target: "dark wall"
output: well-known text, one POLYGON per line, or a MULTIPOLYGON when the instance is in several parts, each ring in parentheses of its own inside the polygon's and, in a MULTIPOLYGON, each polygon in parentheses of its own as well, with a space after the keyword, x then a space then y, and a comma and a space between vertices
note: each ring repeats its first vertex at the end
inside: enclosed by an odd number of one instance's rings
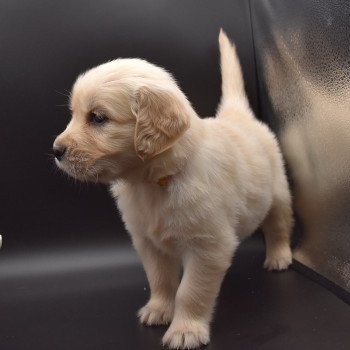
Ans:
POLYGON ((54 136, 61 132, 70 118, 66 95, 78 74, 91 67, 118 57, 141 57, 165 67, 172 72, 200 115, 213 115, 220 96, 220 78, 218 60, 217 36, 221 25, 237 44, 243 66, 249 98, 256 111, 257 105, 255 71, 248 0, 212 1, 208 0, 179 2, 175 1, 154 0, 138 1, 134 0, 70 1, 66 0, 54 1, 23 1, 14 0, 0 2, 0 103, 1 107, 0 142, 1 169, 0 174, 0 230, 7 250, 60 245, 78 246, 85 243, 113 242, 126 236, 122 227, 113 202, 104 186, 78 184, 56 171, 50 153, 54 136))

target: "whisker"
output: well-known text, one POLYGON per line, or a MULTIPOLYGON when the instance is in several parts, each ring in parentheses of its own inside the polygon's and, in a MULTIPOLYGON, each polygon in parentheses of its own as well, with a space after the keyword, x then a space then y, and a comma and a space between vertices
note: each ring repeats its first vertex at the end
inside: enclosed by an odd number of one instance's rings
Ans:
POLYGON ((67 104, 58 104, 54 106, 59 107, 69 108, 69 105, 67 104))
POLYGON ((68 95, 57 90, 54 90, 55 92, 59 94, 68 98, 70 98, 70 94, 68 91, 68 95))

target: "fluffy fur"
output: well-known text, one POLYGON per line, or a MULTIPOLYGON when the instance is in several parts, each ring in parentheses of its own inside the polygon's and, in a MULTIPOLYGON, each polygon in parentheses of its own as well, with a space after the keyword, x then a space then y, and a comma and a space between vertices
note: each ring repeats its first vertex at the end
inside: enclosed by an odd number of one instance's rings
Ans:
POLYGON ((265 268, 281 270, 287 268, 292 258, 289 242, 292 223, 291 198, 277 141, 267 126, 255 119, 247 100, 240 66, 235 49, 222 30, 219 36, 222 77, 222 98, 215 118, 200 119, 170 74, 161 68, 139 59, 117 59, 92 69, 79 77, 74 85, 71 98, 72 119, 67 128, 55 141, 55 146, 66 146, 66 155, 56 164, 75 178, 109 183, 132 241, 143 262, 151 290, 150 300, 138 313, 141 322, 148 325, 171 324, 163 338, 163 343, 171 348, 191 349, 209 342, 209 325, 221 283, 239 243, 262 225, 266 243, 265 268), (109 118, 100 124, 92 123, 92 113, 109 118))

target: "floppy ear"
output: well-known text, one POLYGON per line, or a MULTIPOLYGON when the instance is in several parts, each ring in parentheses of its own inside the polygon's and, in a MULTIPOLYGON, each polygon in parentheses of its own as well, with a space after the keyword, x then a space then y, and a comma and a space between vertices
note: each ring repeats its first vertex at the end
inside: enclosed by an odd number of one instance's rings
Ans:
POLYGON ((134 139, 136 154, 143 160, 149 159, 161 153, 172 146, 183 134, 189 128, 190 122, 189 113, 186 109, 187 99, 178 91, 156 86, 148 87, 140 87, 136 95, 132 110, 136 117, 136 126, 134 139))

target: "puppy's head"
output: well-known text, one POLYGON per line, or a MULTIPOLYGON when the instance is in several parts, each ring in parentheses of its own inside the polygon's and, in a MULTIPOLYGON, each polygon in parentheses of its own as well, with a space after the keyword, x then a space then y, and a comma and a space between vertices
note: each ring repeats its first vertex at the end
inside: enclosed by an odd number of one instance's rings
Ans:
POLYGON ((143 165, 153 158, 170 148, 177 142, 188 128, 193 111, 188 101, 176 84, 173 78, 164 70, 145 61, 137 59, 118 59, 92 69, 79 77, 73 86, 70 103, 72 118, 64 132, 57 137, 54 143, 55 160, 58 167, 77 179, 83 180, 108 182, 118 178, 132 169, 143 165))

